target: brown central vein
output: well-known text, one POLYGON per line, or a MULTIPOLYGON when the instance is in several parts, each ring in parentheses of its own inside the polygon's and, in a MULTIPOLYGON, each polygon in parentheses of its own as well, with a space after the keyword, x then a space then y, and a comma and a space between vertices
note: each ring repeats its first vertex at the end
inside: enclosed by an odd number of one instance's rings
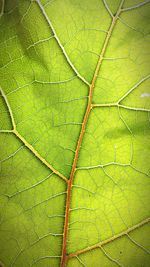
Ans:
POLYGON ((124 0, 122 0, 116 14, 113 18, 109 29, 105 39, 97 65, 93 76, 92 82, 89 89, 88 102, 83 121, 80 133, 78 140, 75 154, 71 172, 69 182, 68 180, 67 197, 66 202, 65 221, 64 225, 63 242, 62 250, 61 263, 60 267, 65 267, 67 260, 67 245, 68 233, 69 217, 70 213, 71 197, 71 191, 73 183, 73 181, 76 170, 77 163, 81 146, 85 130, 91 110, 92 110, 92 104, 93 92, 98 74, 100 70, 104 55, 110 39, 113 30, 119 15, 121 12, 121 8, 123 4, 124 0))

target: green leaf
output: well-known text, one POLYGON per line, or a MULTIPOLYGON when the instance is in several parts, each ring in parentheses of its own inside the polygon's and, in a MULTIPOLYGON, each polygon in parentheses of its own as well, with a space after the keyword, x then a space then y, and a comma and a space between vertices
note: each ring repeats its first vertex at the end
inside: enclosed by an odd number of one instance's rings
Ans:
POLYGON ((150 207, 149 188, 149 168, 150 148, 149 144, 150 78, 149 66, 150 58, 149 50, 150 32, 150 1, 134 0, 91 0, 31 0, 0 0, 0 126, 0 193, 0 217, 0 266, 22 267, 33 266, 39 267, 58 266, 78 267, 83 266, 110 267, 115 266, 134 267, 149 266, 149 212, 150 207))

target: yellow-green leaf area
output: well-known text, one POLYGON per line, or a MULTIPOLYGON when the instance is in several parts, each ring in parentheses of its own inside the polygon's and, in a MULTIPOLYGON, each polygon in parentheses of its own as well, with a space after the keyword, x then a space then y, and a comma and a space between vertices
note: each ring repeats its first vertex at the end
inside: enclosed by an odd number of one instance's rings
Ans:
POLYGON ((0 0, 0 189, 0 266, 5 267, 83 267, 100 266, 109 267, 117 266, 126 267, 149 267, 150 263, 149 233, 150 207, 150 175, 149 168, 150 164, 149 123, 150 101, 150 53, 149 49, 150 37, 150 0, 144 0, 33 0, 0 0))

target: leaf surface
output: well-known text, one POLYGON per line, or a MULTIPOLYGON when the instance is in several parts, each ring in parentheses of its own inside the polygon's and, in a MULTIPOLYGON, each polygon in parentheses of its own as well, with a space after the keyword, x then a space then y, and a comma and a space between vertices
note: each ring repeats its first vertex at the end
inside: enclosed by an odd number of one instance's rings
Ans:
POLYGON ((150 205, 149 192, 149 167, 150 149, 149 145, 150 77, 149 65, 150 17, 150 1, 128 0, 122 1, 102 0, 83 1, 75 0, 36 0, 32 1, 26 0, 18 1, 0 0, 0 49, 1 53, 0 64, 0 155, 1 170, 0 171, 1 191, 0 258, 1 266, 25 267, 30 266, 44 267, 49 266, 73 267, 88 266, 103 266, 110 267, 115 265, 128 267, 149 266, 149 209, 150 205))

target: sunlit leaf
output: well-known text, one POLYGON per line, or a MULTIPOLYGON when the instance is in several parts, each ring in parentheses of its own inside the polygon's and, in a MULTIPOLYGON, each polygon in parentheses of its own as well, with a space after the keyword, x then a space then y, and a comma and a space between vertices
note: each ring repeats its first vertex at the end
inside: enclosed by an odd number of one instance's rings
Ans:
POLYGON ((150 85, 149 51, 150 35, 150 1, 134 0, 23 0, 0 0, 0 152, 0 206, 0 266, 23 267, 31 266, 42 267, 78 267, 82 266, 91 267, 112 267, 117 265, 127 267, 148 267, 150 262, 149 253, 149 212, 150 207, 149 188, 150 145, 149 139, 150 85))

